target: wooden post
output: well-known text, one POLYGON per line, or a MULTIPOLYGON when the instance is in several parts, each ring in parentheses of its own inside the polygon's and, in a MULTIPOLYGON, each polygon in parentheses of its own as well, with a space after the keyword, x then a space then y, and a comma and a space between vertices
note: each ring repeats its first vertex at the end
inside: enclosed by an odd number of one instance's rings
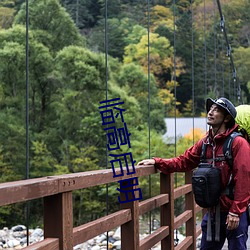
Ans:
MULTIPOLYGON (((132 220, 122 225, 121 226, 121 249, 138 250, 139 250, 139 200, 129 201, 131 202, 121 203, 121 206, 120 204, 121 209, 129 209, 131 210, 131 214, 132 220)), ((138 190, 133 193, 133 191, 129 191, 131 192, 127 192, 128 198, 129 200, 133 200, 133 195, 134 193, 136 198, 139 198, 138 194, 138 190)), ((126 199, 126 195, 124 192, 120 192, 120 197, 121 201, 124 201, 128 199, 126 199)), ((133 190, 140 187, 137 186, 134 186, 130 187, 121 189, 126 191, 133 190)), ((135 180, 133 180, 133 184, 135 184, 135 180)))
POLYGON ((160 193, 163 194, 169 194, 169 203, 165 204, 162 206, 160 211, 161 215, 161 226, 168 226, 169 228, 169 234, 166 238, 161 241, 161 250, 173 250, 174 248, 174 181, 173 174, 166 175, 162 173, 160 173, 160 193))
POLYGON ((55 194, 57 195, 49 196, 44 198, 44 238, 59 238, 59 242, 60 250, 73 250, 73 222, 72 199, 72 192, 64 192, 66 193, 55 194))
MULTIPOLYGON (((192 216, 186 223, 186 236, 191 236, 193 237, 193 241, 192 245, 187 249, 190 250, 196 250, 196 213, 195 209, 196 205, 193 194, 193 192, 192 192, 185 195, 185 210, 192 210, 192 216)), ((187 184, 191 184, 191 182, 192 172, 186 172, 185 175, 185 183, 187 184)))

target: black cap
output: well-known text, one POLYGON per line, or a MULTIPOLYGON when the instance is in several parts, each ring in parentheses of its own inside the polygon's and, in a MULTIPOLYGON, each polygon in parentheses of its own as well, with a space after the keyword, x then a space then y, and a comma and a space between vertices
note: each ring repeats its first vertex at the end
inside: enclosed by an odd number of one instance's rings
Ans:
POLYGON ((212 105, 215 104, 219 106, 225 110, 231 115, 234 120, 235 120, 237 113, 237 112, 234 105, 227 99, 223 97, 221 97, 221 98, 213 100, 214 99, 208 98, 206 101, 206 105, 207 113, 208 113, 212 105))

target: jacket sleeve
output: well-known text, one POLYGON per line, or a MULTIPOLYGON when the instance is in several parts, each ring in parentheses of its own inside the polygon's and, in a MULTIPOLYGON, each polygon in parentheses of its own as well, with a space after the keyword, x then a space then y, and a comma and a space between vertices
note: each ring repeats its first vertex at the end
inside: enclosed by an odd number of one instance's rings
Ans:
POLYGON ((232 148, 232 152, 234 161, 233 162, 233 176, 235 185, 234 190, 234 200, 229 211, 235 213, 240 215, 241 214, 245 211, 250 200, 250 144, 243 138, 239 136, 238 135, 233 142, 232 148))
POLYGON ((197 167, 200 161, 201 150, 202 144, 202 139, 188 149, 181 155, 177 157, 168 159, 165 159, 154 157, 155 163, 156 168, 158 169, 162 172, 166 174, 167 174, 175 172, 184 172, 189 171, 197 167))

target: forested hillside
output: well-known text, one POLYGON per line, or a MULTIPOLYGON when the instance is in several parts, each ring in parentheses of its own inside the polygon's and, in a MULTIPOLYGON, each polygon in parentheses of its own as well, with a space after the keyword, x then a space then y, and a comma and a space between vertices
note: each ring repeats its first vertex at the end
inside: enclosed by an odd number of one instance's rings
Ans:
MULTIPOLYGON (((172 157, 176 152, 174 146, 166 146, 160 138, 165 131, 164 117, 185 116, 201 116, 204 111, 204 101, 206 97, 227 96, 237 104, 236 86, 240 83, 243 102, 250 102, 249 60, 250 52, 249 44, 250 40, 250 4, 248 0, 221 0, 229 39, 237 72, 237 82, 233 81, 225 40, 220 28, 220 20, 216 1, 186 0, 174 1, 114 0, 32 0, 28 1, 29 12, 27 25, 26 1, 20 0, 2 0, 0 5, 0 182, 24 179, 27 174, 26 164, 27 106, 27 26, 29 51, 28 55, 29 153, 29 178, 106 168, 106 136, 99 111, 99 103, 105 99, 120 98, 124 103, 124 118, 130 133, 131 147, 122 146, 119 153, 133 152, 133 158, 137 161, 149 156, 148 144, 149 140, 148 127, 150 123, 150 156, 172 157)), ((76 224, 98 217, 101 213, 105 213, 106 187, 96 189, 79 191, 74 194, 76 224)), ((0 208, 0 226, 13 225, 24 219, 23 205, 0 208)), ((31 223, 39 224, 41 209, 40 200, 31 204, 31 223)), ((116 192, 117 183, 109 187, 110 210, 115 210, 119 205, 116 192)), ((146 199, 148 193, 148 181, 142 178, 140 186, 146 199)), ((192 140, 187 140, 182 145, 192 145, 192 140)), ((152 192, 156 192, 158 185, 156 180, 152 192)), ((185 149, 180 145, 177 153, 185 149)))

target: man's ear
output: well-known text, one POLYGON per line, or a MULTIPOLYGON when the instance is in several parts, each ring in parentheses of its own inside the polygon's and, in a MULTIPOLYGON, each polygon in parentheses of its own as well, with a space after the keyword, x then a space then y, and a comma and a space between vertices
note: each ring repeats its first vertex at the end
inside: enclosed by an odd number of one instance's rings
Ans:
POLYGON ((228 116, 227 114, 224 120, 225 122, 229 122, 232 118, 231 115, 228 114, 228 116))

